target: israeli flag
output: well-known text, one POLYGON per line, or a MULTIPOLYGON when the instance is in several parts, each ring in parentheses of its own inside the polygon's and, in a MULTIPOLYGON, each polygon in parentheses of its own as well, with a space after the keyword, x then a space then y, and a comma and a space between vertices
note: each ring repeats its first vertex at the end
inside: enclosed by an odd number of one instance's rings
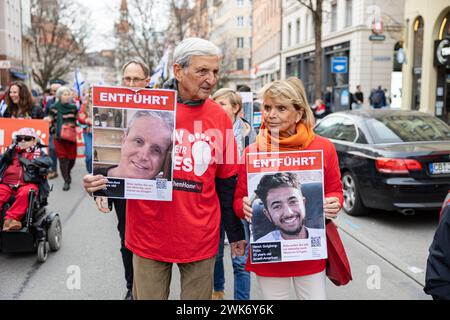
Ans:
POLYGON ((85 83, 85 81, 82 76, 81 72, 78 70, 80 69, 76 69, 74 76, 73 90, 74 89, 78 93, 78 97, 81 97, 82 93, 82 89, 85 83))
POLYGON ((170 51, 166 50, 163 55, 159 63, 155 69, 150 81, 149 85, 152 89, 157 82, 159 78, 163 79, 163 80, 167 78, 167 75, 169 52, 170 51))
POLYGON ((0 103, 0 117, 3 117, 3 115, 7 108, 8 107, 5 101, 3 100, 1 100, 0 103))

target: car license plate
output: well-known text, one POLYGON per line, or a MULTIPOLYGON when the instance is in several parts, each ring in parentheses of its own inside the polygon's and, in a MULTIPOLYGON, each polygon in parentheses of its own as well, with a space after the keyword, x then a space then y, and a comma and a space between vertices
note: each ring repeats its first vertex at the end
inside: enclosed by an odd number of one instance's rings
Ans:
POLYGON ((429 166, 430 173, 434 175, 443 174, 450 174, 450 162, 441 162, 437 163, 430 163, 429 166))

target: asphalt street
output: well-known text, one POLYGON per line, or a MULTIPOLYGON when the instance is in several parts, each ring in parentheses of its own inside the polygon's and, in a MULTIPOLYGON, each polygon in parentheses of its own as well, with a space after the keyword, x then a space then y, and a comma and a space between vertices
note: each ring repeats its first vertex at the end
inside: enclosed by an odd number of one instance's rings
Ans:
MULTIPOLYGON (((49 200, 49 209, 61 214, 63 228, 62 248, 57 252, 52 252, 45 263, 37 263, 35 254, 0 254, 0 299, 8 299, 121 300, 125 293, 125 283, 121 258, 119 248, 120 244, 115 213, 103 214, 97 212, 94 201, 82 190, 81 179, 85 172, 83 162, 78 160, 73 173, 73 181, 71 191, 62 192, 62 178, 51 180, 54 188, 49 200)), ((422 289, 428 247, 431 242, 437 222, 437 214, 421 215, 410 217, 389 213, 377 213, 364 217, 355 218, 342 214, 336 223, 341 226, 340 231, 351 264, 354 280, 346 286, 337 287, 328 281, 328 300, 367 300, 430 299, 422 289)), ((233 277, 228 245, 225 249, 226 284, 225 298, 231 300, 233 296, 233 277)), ((180 290, 178 269, 174 265, 170 299, 179 299, 180 290)), ((256 280, 252 275, 251 298, 255 300, 262 299, 256 280)))

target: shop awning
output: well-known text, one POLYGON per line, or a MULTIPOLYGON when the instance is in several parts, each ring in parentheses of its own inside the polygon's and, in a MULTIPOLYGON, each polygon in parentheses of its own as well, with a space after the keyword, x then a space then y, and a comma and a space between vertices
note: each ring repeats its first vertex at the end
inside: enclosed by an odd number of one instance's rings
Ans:
POLYGON ((23 80, 27 79, 27 77, 28 77, 26 73, 19 71, 20 70, 11 69, 10 72, 11 75, 15 78, 23 80))

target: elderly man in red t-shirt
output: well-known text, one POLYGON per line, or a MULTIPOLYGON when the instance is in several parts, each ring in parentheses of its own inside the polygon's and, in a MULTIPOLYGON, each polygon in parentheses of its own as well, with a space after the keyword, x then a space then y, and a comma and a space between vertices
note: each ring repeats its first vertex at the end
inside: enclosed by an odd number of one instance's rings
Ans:
MULTIPOLYGON (((174 164, 174 187, 172 202, 132 200, 127 200, 126 246, 133 252, 134 280, 133 295, 135 299, 168 299, 173 263, 177 263, 181 274, 181 299, 211 299, 212 291, 212 280, 215 258, 218 248, 221 213, 233 255, 243 255, 246 243, 242 224, 234 213, 232 206, 237 173, 236 148, 231 121, 223 109, 213 101, 209 97, 218 80, 221 53, 219 48, 211 42, 200 38, 189 38, 182 41, 175 49, 173 70, 175 78, 165 83, 164 88, 177 90, 178 94, 175 141, 174 164)), ((87 175, 84 179, 84 185, 87 192, 93 192, 105 188, 107 180, 101 175, 87 175)))

